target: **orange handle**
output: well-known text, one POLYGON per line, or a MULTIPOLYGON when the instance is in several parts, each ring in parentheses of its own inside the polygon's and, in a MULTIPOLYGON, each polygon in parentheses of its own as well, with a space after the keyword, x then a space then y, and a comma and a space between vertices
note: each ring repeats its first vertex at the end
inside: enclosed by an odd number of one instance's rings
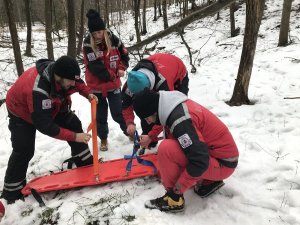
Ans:
POLYGON ((91 102, 91 122, 89 126, 88 127, 87 131, 88 133, 91 129, 92 131, 92 138, 93 156, 93 169, 96 182, 97 181, 99 181, 99 172, 98 153, 98 149, 97 136, 97 132, 96 113, 96 109, 97 111, 96 104, 97 104, 95 99, 94 98, 91 102))

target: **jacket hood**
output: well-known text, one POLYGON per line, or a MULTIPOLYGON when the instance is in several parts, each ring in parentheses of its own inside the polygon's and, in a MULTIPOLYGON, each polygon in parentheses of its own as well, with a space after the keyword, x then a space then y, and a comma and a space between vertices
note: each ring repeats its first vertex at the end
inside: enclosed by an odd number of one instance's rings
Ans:
POLYGON ((178 91, 159 91, 159 97, 158 114, 159 120, 161 125, 165 126, 168 118, 169 116, 176 107, 177 106, 188 99, 188 97, 184 94, 178 91))
POLYGON ((45 69, 49 66, 51 66, 48 68, 53 68, 54 62, 54 61, 47 59, 41 59, 36 62, 36 67, 39 74, 42 75, 45 69))

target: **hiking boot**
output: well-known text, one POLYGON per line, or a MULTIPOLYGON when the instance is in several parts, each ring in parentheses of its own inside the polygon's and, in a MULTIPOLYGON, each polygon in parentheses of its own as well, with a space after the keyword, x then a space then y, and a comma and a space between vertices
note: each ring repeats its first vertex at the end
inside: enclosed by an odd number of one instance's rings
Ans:
POLYGON ((202 183, 198 184, 196 184, 194 188, 194 192, 200 196, 202 198, 208 197, 220 188, 225 184, 222 180, 220 181, 216 181, 204 180, 202 183))
POLYGON ((3 190, 2 195, 0 197, 1 198, 5 199, 8 205, 9 204, 13 204, 16 202, 14 201, 20 200, 25 201, 24 196, 21 192, 20 190, 11 192, 9 192, 5 190, 3 190))
POLYGON ((108 149, 108 144, 107 139, 101 139, 100 150, 101 151, 107 151, 108 149))
POLYGON ((168 212, 173 213, 182 212, 184 209, 184 205, 185 203, 184 198, 182 194, 177 194, 172 191, 172 193, 168 192, 163 196, 155 199, 149 200, 145 202, 145 207, 151 209, 157 209, 163 212, 168 212))

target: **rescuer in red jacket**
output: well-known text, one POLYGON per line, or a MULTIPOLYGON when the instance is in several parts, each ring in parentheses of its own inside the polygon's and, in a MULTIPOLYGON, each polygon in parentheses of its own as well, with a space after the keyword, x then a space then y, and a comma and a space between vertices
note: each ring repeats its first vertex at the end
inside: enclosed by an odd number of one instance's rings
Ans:
MULTIPOLYGON (((135 130, 134 115, 132 106, 134 99, 134 95, 141 91, 146 87, 154 91, 158 91, 162 90, 167 91, 177 90, 187 95, 189 90, 188 85, 189 80, 186 68, 182 60, 175 56, 170 54, 161 53, 157 53, 152 55, 146 59, 142 59, 128 74, 128 78, 122 89, 122 111, 127 127, 127 133, 131 136, 133 136, 135 130)), ((162 130, 161 126, 152 124, 150 125, 146 123, 146 121, 141 118, 141 123, 143 140, 141 144, 150 147, 156 146, 157 142, 157 137, 162 130)))
POLYGON ((154 92, 147 89, 137 94, 133 104, 135 113, 141 118, 145 119, 148 124, 154 123, 164 126, 165 135, 166 139, 161 142, 158 148, 158 166, 163 186, 166 190, 166 194, 159 198, 151 200, 145 203, 145 208, 156 209, 168 212, 178 212, 184 209, 184 200, 183 193, 193 186, 195 192, 202 197, 206 197, 224 185, 223 180, 229 177, 234 171, 237 165, 239 153, 234 140, 230 132, 223 122, 207 109, 195 102, 187 98, 187 96, 177 91, 164 91, 154 92))
POLYGON ((4 181, 4 185, 2 194, 2 198, 6 199, 8 203, 14 203, 15 200, 22 199, 21 189, 26 185, 26 174, 29 162, 34 155, 36 130, 51 137, 58 139, 67 141, 71 148, 72 159, 77 167, 92 164, 92 156, 87 144, 92 135, 83 132, 81 122, 77 116, 70 110, 71 106, 71 100, 70 95, 77 92, 90 100, 94 99, 98 100, 80 77, 80 69, 76 60, 67 56, 62 56, 56 62, 46 59, 42 59, 37 61, 35 66, 30 68, 23 73, 9 90, 6 97, 6 103, 9 119, 9 128, 11 132, 12 152, 9 159, 4 181))

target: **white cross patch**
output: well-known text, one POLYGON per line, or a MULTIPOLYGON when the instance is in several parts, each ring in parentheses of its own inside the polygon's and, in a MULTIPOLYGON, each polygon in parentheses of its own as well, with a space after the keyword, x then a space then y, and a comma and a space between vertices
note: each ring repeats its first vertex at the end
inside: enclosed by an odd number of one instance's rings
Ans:
POLYGON ((51 99, 45 99, 43 100, 42 101, 42 109, 50 109, 52 104, 51 103, 51 99))
POLYGON ((185 134, 184 134, 178 138, 178 140, 182 148, 184 148, 184 149, 192 145, 193 144, 191 139, 187 133, 185 134))

